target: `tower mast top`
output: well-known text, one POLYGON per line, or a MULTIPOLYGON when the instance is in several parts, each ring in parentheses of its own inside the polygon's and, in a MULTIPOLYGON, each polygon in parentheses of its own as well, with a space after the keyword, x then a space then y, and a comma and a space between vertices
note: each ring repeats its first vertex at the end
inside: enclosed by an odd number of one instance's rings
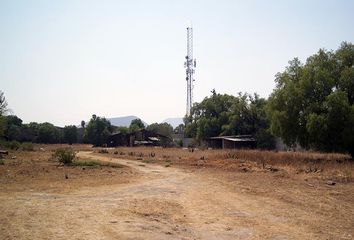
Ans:
POLYGON ((195 71, 196 64, 196 60, 193 57, 193 28, 191 27, 187 27, 187 52, 185 64, 184 63, 186 70, 187 92, 187 99, 186 114, 188 117, 191 113, 191 109, 193 102, 193 84, 194 80, 193 75, 195 71))

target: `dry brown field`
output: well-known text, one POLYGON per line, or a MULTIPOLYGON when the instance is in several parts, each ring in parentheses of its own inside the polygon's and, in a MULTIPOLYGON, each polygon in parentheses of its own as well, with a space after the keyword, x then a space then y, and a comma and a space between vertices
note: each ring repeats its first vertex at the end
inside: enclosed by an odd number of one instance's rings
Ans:
POLYGON ((280 152, 249 150, 214 150, 143 147, 129 148, 93 148, 88 145, 75 145, 71 146, 78 152, 76 161, 86 162, 93 160, 101 164, 93 166, 62 166, 52 156, 54 150, 64 145, 36 145, 35 151, 10 151, 0 167, 0 239, 275 239, 354 239, 354 164, 347 155, 309 152, 280 152))

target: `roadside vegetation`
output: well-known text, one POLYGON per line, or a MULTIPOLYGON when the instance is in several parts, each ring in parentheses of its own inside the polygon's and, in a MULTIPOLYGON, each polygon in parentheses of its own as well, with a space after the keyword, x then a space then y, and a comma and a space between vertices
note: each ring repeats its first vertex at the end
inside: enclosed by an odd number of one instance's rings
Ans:
MULTIPOLYGON (((66 166, 70 166, 89 167, 107 167, 120 168, 123 166, 119 164, 111 162, 104 162, 96 160, 88 159, 81 159, 77 157, 77 153, 75 149, 71 147, 60 147, 56 149, 52 155, 54 159, 58 160, 58 162, 66 166)), ((100 149, 99 153, 103 153, 102 149, 101 151, 100 149)), ((107 149, 105 153, 108 153, 107 149)))
MULTIPOLYGON (((342 182, 354 182, 354 164, 349 154, 314 152, 307 151, 301 152, 284 152, 260 150, 218 150, 196 149, 192 151, 189 149, 142 147, 132 148, 124 147, 108 150, 108 155, 113 158, 137 160, 147 164, 158 164, 169 167, 172 166, 207 169, 218 169, 226 171, 251 172, 263 172, 278 173, 318 178, 319 179, 332 179, 342 182)), ((97 149, 97 153, 101 152, 97 149)))
MULTIPOLYGON (((0 91, 0 147, 5 149, 33 151, 32 143, 56 144, 61 143, 73 144, 78 143, 87 143, 97 146, 104 146, 108 144, 108 137, 113 133, 127 133, 146 128, 151 131, 171 138, 174 133, 194 138, 196 147, 209 137, 234 135, 252 135, 257 141, 257 149, 270 150, 275 149, 275 138, 279 137, 291 150, 300 145, 303 150, 333 153, 333 152, 354 155, 354 45, 344 41, 336 51, 322 49, 308 58, 305 63, 301 63, 297 58, 291 60, 283 72, 277 73, 275 78, 276 86, 268 99, 263 98, 256 94, 239 93, 235 96, 226 94, 221 94, 213 90, 209 96, 199 103, 195 103, 191 111, 191 115, 184 118, 184 124, 173 129, 168 123, 154 123, 146 127, 140 119, 133 120, 129 127, 114 127, 106 118, 93 115, 88 122, 81 121, 80 126, 70 125, 61 128, 47 122, 41 123, 32 122, 24 124, 21 119, 14 115, 8 115, 8 105, 4 93, 0 91)), ((182 147, 182 141, 177 141, 172 145, 161 143, 164 146, 182 147)))

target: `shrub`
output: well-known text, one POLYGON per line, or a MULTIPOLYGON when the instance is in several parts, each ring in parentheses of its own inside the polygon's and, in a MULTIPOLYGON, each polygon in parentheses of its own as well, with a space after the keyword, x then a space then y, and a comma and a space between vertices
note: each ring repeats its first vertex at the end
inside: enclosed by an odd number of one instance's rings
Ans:
POLYGON ((30 142, 24 142, 23 144, 22 142, 21 148, 22 146, 22 150, 27 151, 34 151, 34 147, 32 143, 30 142))
POLYGON ((76 155, 75 151, 71 148, 58 148, 53 155, 54 157, 58 159, 60 163, 63 163, 64 165, 68 165, 72 164, 73 161, 76 156, 76 155))
POLYGON ((1 145, 5 148, 13 150, 18 150, 20 148, 21 144, 17 141, 3 141, 1 145))

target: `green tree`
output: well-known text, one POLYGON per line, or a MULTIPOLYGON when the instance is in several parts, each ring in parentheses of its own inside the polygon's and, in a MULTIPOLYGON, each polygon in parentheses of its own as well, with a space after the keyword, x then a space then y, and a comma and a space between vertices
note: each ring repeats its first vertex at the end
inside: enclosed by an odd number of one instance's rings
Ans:
POLYGON ((233 96, 225 94, 219 94, 213 89, 211 96, 206 98, 201 102, 194 105, 191 111, 191 115, 184 119, 186 125, 185 130, 185 136, 189 137, 193 137, 200 141, 207 138, 216 136, 237 135, 250 135, 259 136, 259 147, 264 148, 271 148, 274 144, 274 137, 267 131, 269 124, 264 109, 267 101, 256 94, 252 95, 239 93, 238 96, 233 96))
POLYGON ((121 133, 124 134, 128 134, 129 132, 129 128, 124 126, 118 126, 120 127, 115 127, 115 129, 116 131, 121 133))
POLYGON ((137 119, 132 120, 130 125, 129 128, 130 132, 134 132, 142 129, 145 129, 145 126, 141 119, 137 118, 137 119))
POLYGON ((35 122, 30 122, 30 123, 22 125, 22 141, 36 142, 38 141, 39 129, 39 124, 35 122))
POLYGON ((183 124, 178 125, 174 130, 174 133, 179 134, 183 134, 184 133, 185 125, 183 124))
POLYGON ((321 49, 315 54, 309 57, 304 65, 297 59, 290 61, 284 72, 276 74, 276 87, 270 97, 266 109, 267 114, 270 120, 272 133, 282 138, 287 145, 293 145, 297 143, 306 148, 311 148, 324 151, 346 151, 354 155, 354 143, 353 139, 354 131, 353 127, 354 123, 353 119, 354 87, 354 44, 344 42, 337 51, 328 51, 321 49))
POLYGON ((6 128, 6 120, 4 116, 0 116, 0 139, 4 137, 6 128))
POLYGON ((60 139, 59 132, 59 131, 53 124, 47 122, 39 124, 38 133, 38 142, 43 143, 58 143, 60 139))
POLYGON ((21 137, 22 131, 22 120, 16 116, 14 115, 7 115, 9 116, 5 116, 6 125, 5 136, 6 136, 8 140, 13 141, 13 140, 20 141, 22 136, 21 137))
POLYGON ((154 124, 150 124, 146 129, 155 133, 166 136, 167 137, 172 138, 173 132, 173 128, 170 124, 166 123, 152 123, 154 124))
POLYGON ((84 128, 85 128, 85 121, 83 119, 81 122, 81 127, 84 128))
POLYGON ((113 128, 110 122, 105 118, 97 117, 96 115, 92 115, 92 117, 87 125, 85 129, 85 134, 84 139, 85 137, 86 142, 90 143, 96 146, 101 146, 106 143, 108 138, 112 132, 113 128))
POLYGON ((63 139, 65 143, 67 143, 72 144, 77 142, 77 127, 73 125, 68 125, 70 126, 65 126, 63 130, 63 139))

